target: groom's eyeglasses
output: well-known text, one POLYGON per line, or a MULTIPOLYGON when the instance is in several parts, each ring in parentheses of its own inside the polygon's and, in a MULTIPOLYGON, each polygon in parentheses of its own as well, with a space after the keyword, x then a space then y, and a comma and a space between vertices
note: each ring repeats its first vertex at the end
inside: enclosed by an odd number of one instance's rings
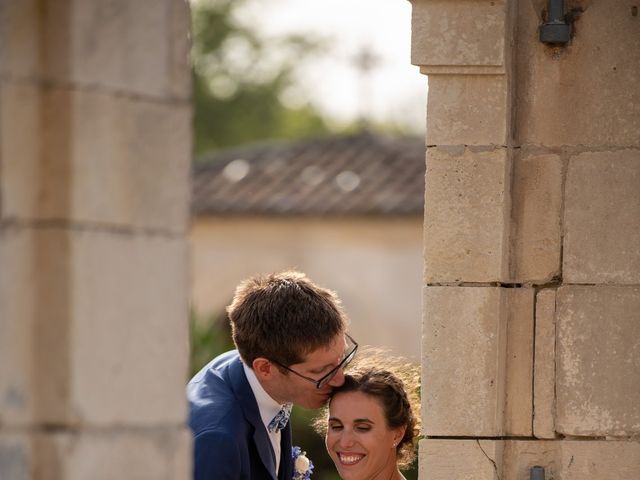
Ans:
POLYGON ((274 363, 288 371, 302 378, 315 384, 317 389, 321 388, 334 378, 338 371, 347 367, 354 358, 358 348, 358 345, 352 337, 345 333, 349 343, 346 350, 348 352, 337 366, 319 379, 314 379, 301 374, 277 361, 273 360, 271 361, 274 363))

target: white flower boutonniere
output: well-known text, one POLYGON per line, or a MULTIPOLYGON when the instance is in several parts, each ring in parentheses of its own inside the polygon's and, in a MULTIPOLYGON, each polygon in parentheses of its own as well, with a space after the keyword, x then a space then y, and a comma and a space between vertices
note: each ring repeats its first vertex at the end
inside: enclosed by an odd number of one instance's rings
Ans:
POLYGON ((314 468, 313 464, 310 460, 306 455, 306 452, 302 451, 300 447, 294 446, 292 449, 292 456, 294 465, 294 469, 293 480, 309 480, 314 468))

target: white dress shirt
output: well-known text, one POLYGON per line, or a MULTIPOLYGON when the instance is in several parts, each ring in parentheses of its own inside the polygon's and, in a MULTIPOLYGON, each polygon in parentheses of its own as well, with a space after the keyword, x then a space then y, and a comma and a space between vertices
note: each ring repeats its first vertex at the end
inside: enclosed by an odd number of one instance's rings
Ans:
POLYGON ((278 403, 267 393, 259 382, 253 370, 243 362, 243 368, 246 376, 257 402, 261 418, 271 442, 275 456, 276 474, 279 472, 281 449, 281 431, 269 432, 268 426, 272 420, 278 413, 283 406, 278 403))

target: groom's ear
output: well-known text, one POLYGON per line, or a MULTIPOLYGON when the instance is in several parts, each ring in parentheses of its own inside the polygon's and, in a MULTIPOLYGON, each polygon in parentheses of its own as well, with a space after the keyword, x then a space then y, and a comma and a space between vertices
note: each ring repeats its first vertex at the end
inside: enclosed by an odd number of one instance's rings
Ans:
POLYGON ((267 359, 263 357, 256 357, 253 362, 252 365, 254 372, 259 379, 266 380, 272 376, 273 372, 273 364, 267 359))

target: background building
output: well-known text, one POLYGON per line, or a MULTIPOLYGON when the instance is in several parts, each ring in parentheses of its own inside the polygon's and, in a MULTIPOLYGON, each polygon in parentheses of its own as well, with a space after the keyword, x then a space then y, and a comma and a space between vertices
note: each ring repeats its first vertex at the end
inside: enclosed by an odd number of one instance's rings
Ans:
POLYGON ((419 361, 422 272, 422 221, 424 197, 424 140, 410 137, 398 138, 366 132, 352 135, 328 137, 289 144, 278 143, 225 151, 196 163, 193 180, 193 220, 191 234, 192 255, 193 307, 201 319, 214 314, 224 318, 224 307, 229 304, 236 285, 243 279, 255 274, 297 268, 322 285, 337 291, 352 321, 351 330, 359 342, 389 348, 419 361))

